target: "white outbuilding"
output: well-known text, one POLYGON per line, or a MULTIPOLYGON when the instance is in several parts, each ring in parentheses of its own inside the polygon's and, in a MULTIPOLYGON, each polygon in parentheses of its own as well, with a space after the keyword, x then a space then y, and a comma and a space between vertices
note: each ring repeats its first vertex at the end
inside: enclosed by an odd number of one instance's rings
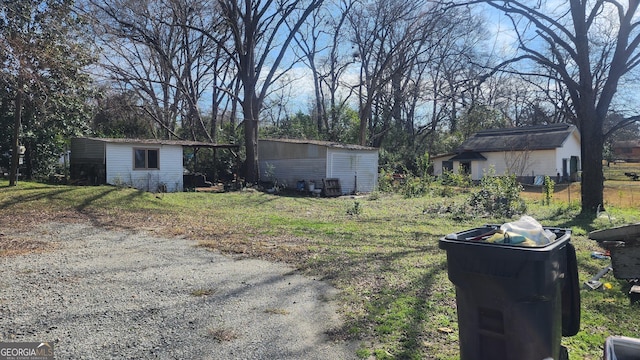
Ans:
POLYGON ((108 138, 85 138, 71 138, 70 171, 72 181, 93 185, 106 184, 128 186, 146 191, 157 192, 170 192, 183 191, 184 185, 183 147, 238 147, 234 145, 219 145, 194 141, 142 139, 108 138))
POLYGON ((262 181, 276 182, 291 189, 300 188, 301 184, 305 184, 307 190, 311 184, 317 189, 323 188, 324 194, 330 196, 359 193, 366 193, 374 191, 377 185, 378 177, 378 149, 366 146, 343 144, 333 142, 309 140, 279 139, 260 139, 258 143, 259 165, 260 177, 262 181))

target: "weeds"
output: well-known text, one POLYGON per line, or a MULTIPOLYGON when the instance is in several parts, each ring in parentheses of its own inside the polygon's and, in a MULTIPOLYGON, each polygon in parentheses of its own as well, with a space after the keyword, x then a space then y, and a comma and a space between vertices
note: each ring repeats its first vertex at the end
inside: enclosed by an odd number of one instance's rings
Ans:
POLYGON ((551 205, 551 200, 553 197, 555 183, 549 176, 545 176, 543 186, 544 199, 546 203, 547 206, 551 205))
POLYGON ((346 211, 347 215, 354 216, 358 216, 361 214, 362 208, 361 210, 361 205, 359 201, 354 201, 353 205, 349 207, 346 211))
POLYGON ((430 185, 430 181, 426 178, 422 178, 408 175, 405 179, 404 185, 401 190, 404 196, 407 198, 421 197, 425 195, 429 192, 430 185))
POLYGON ((441 185, 448 186, 460 187, 464 188, 469 187, 472 185, 471 179, 469 175, 462 172, 454 173, 451 171, 443 171, 442 175, 440 176, 438 181, 441 185))

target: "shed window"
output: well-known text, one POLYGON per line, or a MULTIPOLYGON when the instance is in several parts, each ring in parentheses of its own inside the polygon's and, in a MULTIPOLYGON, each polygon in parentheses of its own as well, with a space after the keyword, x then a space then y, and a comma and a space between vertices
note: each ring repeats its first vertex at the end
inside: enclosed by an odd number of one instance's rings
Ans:
POLYGON ((150 149, 134 148, 134 169, 159 169, 159 149, 150 149))

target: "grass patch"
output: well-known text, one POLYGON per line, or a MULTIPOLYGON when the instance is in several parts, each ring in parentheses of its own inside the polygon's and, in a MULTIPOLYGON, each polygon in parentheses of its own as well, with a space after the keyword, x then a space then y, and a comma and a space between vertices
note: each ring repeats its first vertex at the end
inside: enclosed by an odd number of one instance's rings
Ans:
MULTIPOLYGON (((333 339, 357 339, 362 343, 356 354, 361 357, 416 359, 456 359, 459 355, 457 318, 454 287, 448 279, 446 253, 438 248, 438 241, 443 235, 490 223, 499 223, 508 220, 468 215, 464 205, 473 190, 449 192, 433 185, 429 197, 409 197, 379 193, 369 199, 292 197, 270 195, 257 192, 211 193, 166 193, 161 199, 141 191, 104 186, 94 187, 51 186, 26 182, 12 188, 0 181, 0 228, 25 229, 45 221, 84 221, 99 226, 136 230, 149 229, 162 236, 175 236, 197 240, 202 246, 238 256, 288 262, 310 275, 331 282, 342 291, 338 298, 346 323, 330 332, 333 339)), ((591 252, 601 250, 596 242, 587 238, 588 231, 640 221, 640 211, 636 206, 618 205, 613 201, 607 204, 607 217, 579 217, 579 189, 559 184, 550 205, 543 205, 535 191, 524 190, 528 213, 545 225, 572 228, 572 242, 577 248, 580 281, 585 282, 607 264, 591 257, 591 252), (571 202, 566 200, 570 190, 571 202)), ((617 280, 610 274, 601 280, 612 283, 612 289, 605 291, 582 290, 582 325, 579 335, 561 340, 569 349, 571 359, 600 359, 605 338, 609 335, 638 336, 640 329, 635 320, 639 307, 630 305, 626 294, 628 284, 617 280)), ((209 329, 209 335, 219 341, 231 341, 237 334, 228 328, 209 329)), ((206 296, 211 289, 195 289, 192 296, 206 296)), ((283 309, 265 309, 271 313, 285 315, 283 309)), ((607 180, 607 189, 616 185, 607 180)))

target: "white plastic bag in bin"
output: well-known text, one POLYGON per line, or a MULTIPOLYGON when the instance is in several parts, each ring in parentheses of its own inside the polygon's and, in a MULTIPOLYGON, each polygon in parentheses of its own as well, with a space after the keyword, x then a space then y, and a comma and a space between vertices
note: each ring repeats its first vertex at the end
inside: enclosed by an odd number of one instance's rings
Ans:
POLYGON ((508 232, 521 235, 533 241, 538 245, 544 245, 548 244, 556 239, 556 234, 547 229, 544 229, 543 226, 530 216, 524 215, 519 220, 503 224, 499 229, 504 233, 508 232))

